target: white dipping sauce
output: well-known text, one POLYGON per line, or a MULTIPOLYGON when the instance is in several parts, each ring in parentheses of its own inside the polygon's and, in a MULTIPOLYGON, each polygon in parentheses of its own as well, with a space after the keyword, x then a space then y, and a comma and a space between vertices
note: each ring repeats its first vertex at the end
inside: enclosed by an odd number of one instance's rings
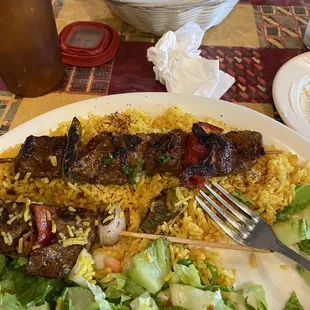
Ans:
POLYGON ((292 83, 289 94, 290 106, 291 104, 292 109, 297 117, 297 118, 301 118, 306 120, 309 124, 310 122, 310 76, 308 75, 301 79, 297 82, 292 83))

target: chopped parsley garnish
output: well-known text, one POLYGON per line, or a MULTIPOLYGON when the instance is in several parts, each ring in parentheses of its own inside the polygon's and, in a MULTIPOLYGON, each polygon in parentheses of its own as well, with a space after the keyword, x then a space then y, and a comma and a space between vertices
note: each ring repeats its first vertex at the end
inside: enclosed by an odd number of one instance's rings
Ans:
POLYGON ((157 159, 160 163, 164 164, 168 163, 171 159, 171 157, 169 153, 167 152, 157 157, 157 159))
POLYGON ((192 261, 189 259, 182 259, 177 262, 177 263, 188 267, 188 266, 192 264, 192 261))
POLYGON ((142 168, 140 167, 144 164, 144 160, 143 159, 139 157, 137 160, 137 168, 142 168))
POLYGON ((144 171, 140 171, 141 168, 144 162, 145 161, 141 158, 138 158, 137 160, 137 164, 134 168, 127 165, 126 165, 124 169, 124 173, 128 176, 128 183, 131 184, 136 184, 136 177, 138 177, 144 175, 145 173, 144 171))
POLYGON ((106 164, 110 164, 112 162, 113 158, 113 154, 111 154, 107 155, 103 160, 103 163, 106 164))

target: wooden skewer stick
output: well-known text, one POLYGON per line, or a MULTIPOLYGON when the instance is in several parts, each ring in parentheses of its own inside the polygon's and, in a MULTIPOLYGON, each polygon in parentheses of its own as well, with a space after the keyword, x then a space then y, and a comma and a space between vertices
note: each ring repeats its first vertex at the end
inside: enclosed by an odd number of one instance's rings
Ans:
MULTIPOLYGON (((281 150, 265 150, 266 155, 278 155, 283 153, 283 151, 281 150)), ((9 163, 14 162, 14 158, 0 158, 0 164, 3 163, 9 163)))
POLYGON ((0 163, 7 163, 14 162, 14 158, 0 158, 0 163))
POLYGON ((279 155, 283 154, 283 151, 281 150, 265 150, 266 155, 279 155))
POLYGON ((126 231, 121 231, 120 234, 121 236, 128 237, 147 239, 154 240, 161 238, 165 239, 173 243, 178 243, 198 246, 203 247, 207 247, 225 249, 242 251, 253 252, 267 253, 271 253, 271 252, 267 250, 250 247, 241 246, 241 245, 222 243, 210 243, 205 241, 199 240, 194 240, 182 238, 168 236, 151 234, 141 233, 132 232, 126 231))

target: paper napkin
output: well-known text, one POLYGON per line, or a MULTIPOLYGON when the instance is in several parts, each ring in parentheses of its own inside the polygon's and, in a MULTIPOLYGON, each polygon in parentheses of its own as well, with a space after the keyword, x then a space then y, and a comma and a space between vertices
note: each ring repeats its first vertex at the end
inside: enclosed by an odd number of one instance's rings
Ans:
POLYGON ((169 31, 159 40, 155 46, 148 49, 147 54, 148 61, 152 62, 154 65, 153 69, 155 73, 155 78, 161 83, 166 86, 168 92, 177 93, 191 94, 219 99, 233 84, 236 80, 230 75, 225 73, 219 69, 219 60, 208 60, 201 57, 199 48, 201 44, 204 33, 197 23, 189 22, 176 31, 169 31))

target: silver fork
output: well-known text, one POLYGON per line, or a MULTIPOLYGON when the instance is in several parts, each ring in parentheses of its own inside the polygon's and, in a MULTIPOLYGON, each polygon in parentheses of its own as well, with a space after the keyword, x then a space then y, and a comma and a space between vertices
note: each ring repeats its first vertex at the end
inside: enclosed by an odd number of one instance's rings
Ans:
POLYGON ((199 204, 206 212, 233 240, 242 245, 264 249, 280 253, 288 257, 304 268, 310 271, 310 261, 285 245, 277 238, 272 229, 264 220, 262 217, 257 214, 243 203, 230 194, 218 184, 214 183, 213 185, 236 206, 234 207, 230 204, 212 189, 209 185, 205 184, 205 187, 217 200, 219 202, 237 218, 241 221, 237 222, 227 211, 225 211, 202 190, 199 190, 200 195, 207 200, 210 205, 237 230, 237 232, 231 229, 204 203, 200 197, 196 196, 195 198, 199 204), (240 212, 235 207, 241 209, 245 214, 240 212))

